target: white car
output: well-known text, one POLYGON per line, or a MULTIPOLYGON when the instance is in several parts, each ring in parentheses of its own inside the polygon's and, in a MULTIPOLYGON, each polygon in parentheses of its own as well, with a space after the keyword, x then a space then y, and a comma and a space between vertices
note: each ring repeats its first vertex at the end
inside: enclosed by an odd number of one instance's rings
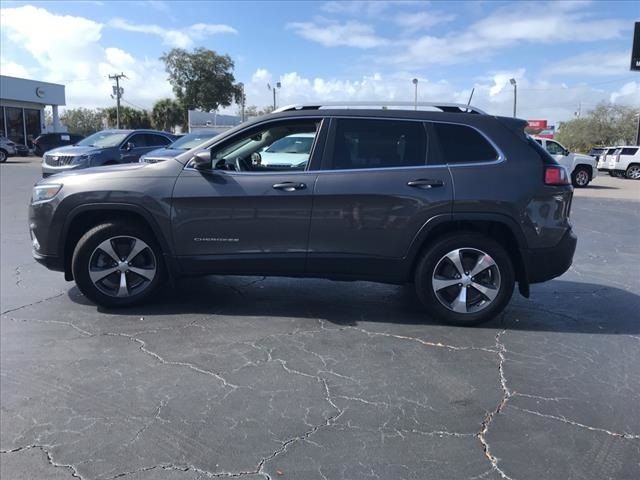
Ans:
POLYGON ((586 187, 597 175, 597 168, 596 159, 591 156, 571 152, 555 140, 539 137, 532 137, 538 143, 566 169, 570 176, 574 187, 586 187))
POLYGON ((616 151, 620 147, 609 147, 598 157, 597 170, 603 172, 609 172, 609 167, 608 167, 611 156, 614 156, 616 151))
POLYGON ((609 156, 608 165, 608 169, 611 174, 615 176, 625 176, 630 179, 640 180, 640 146, 619 146, 614 155, 609 156))
POLYGON ((302 165, 308 161, 313 142, 315 137, 315 133, 297 133, 281 138, 260 152, 260 159, 261 165, 271 167, 294 167, 302 165))

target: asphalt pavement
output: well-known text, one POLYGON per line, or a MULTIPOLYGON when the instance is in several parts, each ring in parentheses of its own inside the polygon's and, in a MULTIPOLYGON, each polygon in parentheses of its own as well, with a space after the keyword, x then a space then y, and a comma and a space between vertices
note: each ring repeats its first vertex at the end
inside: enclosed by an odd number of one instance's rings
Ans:
POLYGON ((437 324, 423 313, 411 288, 360 282, 217 276, 181 281, 154 304, 114 312, 93 306, 61 274, 47 271, 32 260, 26 215, 31 186, 40 177, 37 159, 12 159, 1 165, 0 474, 1 479, 89 479, 182 480, 231 477, 249 479, 538 479, 640 479, 640 252, 640 182, 604 177, 575 195, 571 215, 579 240, 573 268, 559 279, 532 287, 531 300, 515 295, 502 317, 474 329, 437 324))

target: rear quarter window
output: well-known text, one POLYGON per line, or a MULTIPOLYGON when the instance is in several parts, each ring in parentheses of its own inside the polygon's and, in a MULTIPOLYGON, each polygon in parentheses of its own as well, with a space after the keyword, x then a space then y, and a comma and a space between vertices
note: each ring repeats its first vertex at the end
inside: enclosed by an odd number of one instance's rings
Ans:
POLYGON ((438 141, 442 162, 449 164, 475 163, 496 161, 500 155, 487 139, 478 131, 468 126, 455 124, 433 123, 433 128, 438 141))
POLYGON ((622 148, 620 154, 623 155, 628 155, 632 156, 636 154, 638 150, 638 148, 622 148))

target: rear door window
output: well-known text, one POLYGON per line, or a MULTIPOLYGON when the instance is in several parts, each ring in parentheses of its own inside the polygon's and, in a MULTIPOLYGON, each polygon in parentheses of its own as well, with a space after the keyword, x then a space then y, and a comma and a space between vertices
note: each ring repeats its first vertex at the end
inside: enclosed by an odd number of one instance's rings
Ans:
POLYGON ((443 163, 451 164, 470 163, 489 162, 497 160, 499 156, 498 152, 484 136, 475 129, 465 125, 441 123, 433 123, 433 128, 436 134, 443 163))
POLYGON ((329 168, 334 170, 357 169, 377 169, 418 166, 426 164, 427 148, 427 136, 424 123, 415 121, 390 120, 378 119, 344 119, 340 118, 335 120, 335 130, 333 146, 329 163, 329 168))
POLYGON ((146 146, 164 146, 170 144, 171 142, 168 138, 161 135, 149 134, 144 134, 145 138, 146 146))

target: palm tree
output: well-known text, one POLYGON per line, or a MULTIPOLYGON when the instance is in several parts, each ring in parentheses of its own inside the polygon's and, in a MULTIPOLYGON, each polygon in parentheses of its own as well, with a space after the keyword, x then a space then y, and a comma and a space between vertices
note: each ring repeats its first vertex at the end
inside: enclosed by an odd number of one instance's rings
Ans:
POLYGON ((168 98, 165 98, 155 103, 152 109, 151 116, 152 123, 155 128, 167 131, 174 131, 176 125, 184 125, 184 110, 180 102, 176 100, 168 98))

